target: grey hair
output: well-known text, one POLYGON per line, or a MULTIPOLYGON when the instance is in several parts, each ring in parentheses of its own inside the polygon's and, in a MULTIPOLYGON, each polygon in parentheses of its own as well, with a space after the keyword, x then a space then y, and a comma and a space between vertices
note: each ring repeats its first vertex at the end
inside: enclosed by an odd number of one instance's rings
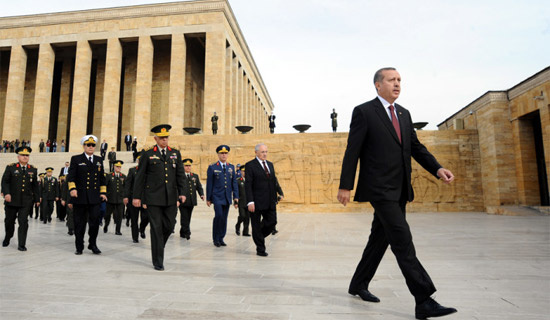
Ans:
POLYGON ((255 152, 259 151, 259 149, 261 146, 265 146, 267 147, 264 143, 260 143, 256 145, 255 148, 255 152))
POLYGON ((373 83, 380 82, 384 79, 383 71, 396 70, 396 68, 392 67, 384 67, 386 68, 382 68, 377 71, 376 72, 374 76, 373 83))

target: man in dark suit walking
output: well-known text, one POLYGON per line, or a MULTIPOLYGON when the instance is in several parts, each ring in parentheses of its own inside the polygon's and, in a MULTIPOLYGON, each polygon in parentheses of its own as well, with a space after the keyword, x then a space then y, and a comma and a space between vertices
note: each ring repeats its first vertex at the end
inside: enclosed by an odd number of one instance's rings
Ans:
POLYGON ((74 223, 75 229, 75 237, 76 255, 81 255, 84 248, 84 236, 86 229, 86 224, 88 224, 89 243, 88 248, 95 254, 100 254, 101 252, 97 246, 97 238, 100 221, 100 203, 107 200, 106 193, 106 181, 102 157, 94 155, 95 148, 98 140, 94 135, 86 135, 80 140, 84 150, 82 154, 76 155, 71 157, 69 171, 67 179, 70 196, 68 207, 73 210, 74 223))
POLYGON ((369 291, 369 285, 389 244, 406 280, 407 285, 416 302, 415 314, 417 319, 447 315, 457 311, 453 308, 447 308, 438 304, 431 296, 436 290, 429 276, 417 258, 412 240, 412 236, 405 215, 406 203, 412 201, 414 197, 411 181, 411 156, 426 170, 447 184, 454 180, 452 172, 442 167, 433 156, 418 139, 408 110, 395 103, 400 93, 401 76, 394 68, 384 68, 377 71, 374 77, 374 83, 378 94, 377 98, 356 107, 353 112, 347 146, 343 160, 339 191, 337 198, 345 206, 350 200, 350 192, 353 188, 358 160, 360 160, 359 178, 354 200, 360 202, 370 202, 375 210, 369 240, 349 286, 349 294, 358 295, 365 301, 376 302, 381 301, 369 291))
POLYGON ((104 139, 100 146, 100 154, 103 159, 105 159, 105 156, 107 152, 108 146, 108 144, 105 139, 104 139))
POLYGON ((127 135, 125 135, 124 142, 125 142, 127 151, 131 151, 132 137, 130 134, 130 132, 127 132, 127 135))
POLYGON ((166 123, 150 129, 155 135, 156 146, 142 152, 139 162, 139 168, 136 172, 133 191, 133 205, 144 209, 148 211, 151 227, 151 240, 152 260, 154 269, 160 271, 164 270, 164 247, 174 229, 177 212, 177 202, 184 203, 186 199, 185 195, 184 172, 180 151, 168 147, 169 131, 172 127, 166 123))
POLYGON ((191 172, 193 160, 188 158, 183 160, 184 170, 185 171, 184 182, 187 187, 185 197, 186 195, 186 201, 180 205, 179 209, 180 211, 180 237, 190 240, 191 231, 190 230, 190 221, 194 207, 197 206, 197 192, 203 202, 205 198, 204 196, 204 192, 199 176, 195 173, 191 172))
POLYGON ((265 237, 269 236, 273 231, 277 223, 276 213, 277 195, 277 187, 278 183, 273 164, 267 160, 268 147, 264 144, 258 144, 255 148, 256 158, 248 162, 245 166, 246 178, 245 185, 248 209, 250 213, 252 228, 252 236, 256 246, 257 255, 262 256, 268 256, 265 246, 265 237))

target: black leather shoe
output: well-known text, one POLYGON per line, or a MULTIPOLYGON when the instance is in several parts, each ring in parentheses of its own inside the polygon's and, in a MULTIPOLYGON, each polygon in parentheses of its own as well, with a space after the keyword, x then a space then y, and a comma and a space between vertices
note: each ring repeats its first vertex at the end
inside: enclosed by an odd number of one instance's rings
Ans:
POLYGON ((126 226, 129 227, 130 225, 129 221, 127 219, 126 224, 126 226))
POLYGON ((415 310, 415 315, 416 319, 424 319, 432 317, 439 317, 458 312, 455 308, 451 308, 442 306, 433 299, 429 298, 422 303, 416 305, 415 310))
POLYGON ((366 289, 359 289, 361 290, 353 291, 347 291, 352 295, 359 295, 360 298, 364 301, 373 302, 377 303, 380 302, 380 299, 371 293, 366 289))
POLYGON ((106 224, 103 229, 104 233, 107 233, 108 231, 108 227, 106 224))
POLYGON ((214 244, 216 247, 220 247, 222 245, 218 242, 214 242, 214 244))
POLYGON ((115 235, 122 235, 122 233, 117 231, 116 233, 115 231, 115 235))
POLYGON ((68 234, 72 236, 74 234, 73 230, 69 230, 68 233, 68 234))
POLYGON ((21 251, 27 251, 27 248, 24 246, 18 246, 18 250, 21 251))
POLYGON ((164 267, 162 266, 154 266, 154 269, 158 271, 164 271, 164 267))
POLYGON ((190 235, 187 235, 184 237, 188 240, 190 240, 190 235))
POLYGON ((76 250, 75 253, 75 255, 82 255, 82 250, 76 250))
POLYGON ((274 229, 271 234, 274 235, 278 233, 278 230, 274 229))
POLYGON ((88 246, 88 249, 92 251, 94 255, 95 254, 101 254, 101 251, 96 247, 98 246, 88 246))
POLYGON ((248 233, 244 233, 241 235, 248 237, 252 236, 248 233))
POLYGON ((222 240, 219 244, 222 246, 226 246, 228 245, 224 242, 222 240))
POLYGON ((235 227, 235 231, 238 236, 240 235, 240 232, 239 227, 237 224, 235 227))
POLYGON ((133 242, 134 243, 139 243, 139 240, 138 239, 134 239, 133 242))
POLYGON ((146 237, 145 232, 140 232, 140 235, 142 239, 145 239, 146 237))
POLYGON ((5 247, 9 246, 10 240, 5 239, 2 243, 2 246, 5 247))
POLYGON ((268 253, 264 251, 265 252, 257 252, 258 257, 259 256, 266 257, 268 256, 268 253))

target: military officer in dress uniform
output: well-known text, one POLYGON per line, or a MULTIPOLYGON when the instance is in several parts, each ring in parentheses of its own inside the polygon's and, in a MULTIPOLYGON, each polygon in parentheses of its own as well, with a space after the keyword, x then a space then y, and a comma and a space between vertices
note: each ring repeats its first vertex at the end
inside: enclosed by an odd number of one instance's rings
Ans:
POLYGON ((122 219, 124 212, 124 205, 123 201, 124 195, 124 185, 126 181, 126 176, 121 172, 122 166, 124 162, 120 160, 116 160, 114 163, 114 171, 106 176, 107 192, 107 204, 105 220, 105 224, 103 229, 105 233, 108 231, 108 226, 110 222, 111 215, 112 215, 116 226, 115 235, 122 235, 121 231, 122 219))
POLYGON ((81 255, 84 248, 84 235, 88 224, 89 243, 88 248, 95 254, 100 254, 101 252, 97 246, 97 238, 100 220, 100 202, 107 201, 106 192, 106 181, 102 157, 94 155, 95 148, 98 140, 94 135, 86 135, 80 141, 83 146, 84 152, 78 155, 72 156, 67 178, 70 195, 69 208, 72 208, 75 228, 75 237, 76 255, 81 255))
MULTIPOLYGON (((36 220, 39 216, 40 217, 40 221, 43 221, 44 217, 43 216, 42 206, 40 205, 36 206, 35 207, 35 218, 36 220)), ((40 173, 39 176, 38 183, 39 190, 38 192, 40 198, 42 194, 42 189, 43 181, 45 174, 46 173, 40 173)))
POLYGON ((250 214, 248 210, 245 186, 245 166, 243 166, 239 170, 241 175, 237 178, 237 182, 239 191, 239 200, 238 204, 239 214, 237 223, 235 226, 236 235, 240 235, 240 224, 243 223, 243 231, 242 236, 251 236, 249 233, 250 214))
POLYGON ((7 165, 2 178, 1 185, 1 192, 5 200, 5 238, 2 244, 3 248, 8 246, 15 230, 15 221, 17 218, 18 224, 18 251, 27 251, 26 242, 28 226, 28 217, 34 203, 38 206, 40 202, 37 178, 38 174, 36 168, 28 163, 29 156, 32 151, 31 147, 20 147, 15 151, 18 155, 18 162, 7 165))
POLYGON ((141 207, 148 211, 151 227, 151 238, 152 260, 154 269, 160 271, 164 270, 164 247, 174 228, 176 220, 178 200, 183 204, 186 199, 185 195, 184 174, 180 152, 168 146, 169 132, 171 126, 167 124, 161 124, 151 129, 155 136, 156 145, 148 150, 143 151, 139 161, 139 168, 136 172, 133 191, 134 196, 133 203, 134 207, 141 207))
POLYGON ((184 169, 185 173, 184 182, 187 186, 186 191, 186 201, 180 205, 179 209, 180 211, 180 222, 181 226, 180 231, 180 237, 185 238, 189 240, 191 235, 190 226, 190 221, 194 207, 197 205, 197 192, 203 201, 205 200, 203 188, 198 175, 192 172, 191 173, 193 160, 188 158, 183 160, 184 169))
POLYGON ((227 220, 229 209, 233 199, 235 203, 235 208, 238 208, 238 200, 239 196, 235 169, 233 165, 227 162, 228 152, 230 151, 230 147, 226 145, 219 145, 216 150, 219 160, 208 167, 207 174, 207 206, 214 205, 215 216, 213 220, 213 242, 216 247, 227 246, 223 240, 226 234, 227 226, 227 220))
POLYGON ((42 199, 41 204, 44 218, 43 223, 51 222, 51 218, 54 208, 54 202, 59 199, 59 188, 57 179, 54 177, 52 175, 54 169, 51 166, 46 169, 46 175, 43 180, 41 197, 42 199))
MULTIPOLYGON (((128 175, 124 187, 124 197, 123 201, 127 208, 127 214, 130 218, 131 224, 131 230, 132 238, 134 243, 139 243, 138 233, 141 233, 142 238, 145 238, 145 229, 148 223, 148 217, 146 211, 139 207, 134 207, 132 203, 134 197, 133 192, 134 183, 135 179, 135 175, 139 167, 140 166, 136 166, 129 169, 128 175), (138 226, 138 222, 140 215, 141 212, 141 225, 138 226)), ((137 152, 137 159, 140 159, 141 155, 141 152, 137 152)), ((141 196, 137 197, 141 199, 141 196)))
POLYGON ((65 221, 66 215, 66 206, 62 205, 61 200, 62 191, 62 187, 66 180, 66 176, 63 175, 59 177, 58 182, 58 199, 56 202, 56 206, 57 218, 61 221, 65 221))

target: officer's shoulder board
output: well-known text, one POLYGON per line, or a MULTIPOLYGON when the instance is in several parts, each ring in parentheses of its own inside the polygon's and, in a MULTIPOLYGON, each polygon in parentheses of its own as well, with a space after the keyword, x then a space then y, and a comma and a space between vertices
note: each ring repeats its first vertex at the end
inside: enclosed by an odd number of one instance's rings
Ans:
POLYGON ((29 163, 29 165, 31 169, 35 169, 37 168, 33 165, 30 165, 29 163))
POLYGON ((217 160, 216 162, 211 163, 209 166, 214 166, 218 164, 217 160))
POLYGON ((18 163, 13 162, 15 163, 8 164, 8 167, 14 166, 18 163))

